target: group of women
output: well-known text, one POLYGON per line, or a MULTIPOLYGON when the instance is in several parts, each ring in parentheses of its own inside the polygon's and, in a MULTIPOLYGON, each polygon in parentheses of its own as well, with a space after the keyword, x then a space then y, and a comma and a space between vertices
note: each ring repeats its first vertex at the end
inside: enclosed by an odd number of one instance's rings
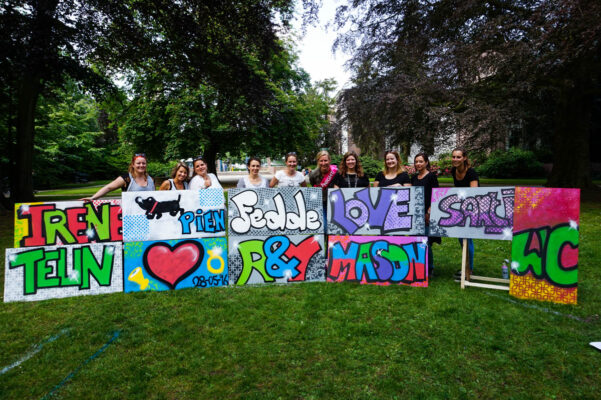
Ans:
MULTIPOLYGON (((401 163, 399 152, 392 150, 385 151, 384 168, 376 176, 372 186, 380 187, 422 186, 425 190, 425 220, 428 225, 431 208, 432 189, 440 186, 436 174, 430 172, 429 157, 424 153, 419 153, 414 158, 415 173, 411 178, 401 163)), ((339 166, 332 165, 328 151, 321 151, 316 155, 317 168, 308 175, 311 186, 320 187, 324 190, 324 221, 327 220, 326 194, 327 188, 346 188, 369 187, 371 182, 363 169, 358 155, 352 151, 345 153, 339 166)), ((248 175, 238 181, 237 188, 293 187, 307 186, 305 176, 297 170, 298 159, 296 153, 292 152, 285 155, 286 169, 277 171, 271 181, 260 175, 261 161, 256 157, 249 158, 247 163, 248 175)), ((187 164, 180 162, 172 169, 171 178, 162 183, 159 190, 177 190, 213 188, 223 188, 214 173, 209 173, 207 164, 203 156, 193 159, 193 177, 188 181, 190 172, 187 164)), ((120 188, 125 191, 148 191, 155 190, 154 180, 146 172, 147 159, 144 153, 134 154, 127 173, 122 175, 100 189, 92 196, 82 200, 96 200, 111 191, 120 188)), ((470 165, 466 151, 460 147, 452 151, 452 166, 451 173, 455 187, 479 187, 479 180, 476 172, 470 165)), ((431 244, 441 242, 439 237, 428 237, 429 276, 433 271, 433 257, 431 244)), ((474 246, 472 240, 468 238, 468 249, 470 272, 473 268, 474 246)))

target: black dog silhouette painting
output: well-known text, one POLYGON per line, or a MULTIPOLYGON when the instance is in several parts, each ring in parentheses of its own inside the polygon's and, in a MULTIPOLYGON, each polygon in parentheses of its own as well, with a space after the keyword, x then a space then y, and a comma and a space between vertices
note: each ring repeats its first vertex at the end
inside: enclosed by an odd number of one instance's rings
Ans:
POLYGON ((179 203, 181 198, 179 194, 177 200, 172 200, 164 201, 160 202, 155 200, 154 197, 143 198, 139 196, 135 198, 135 201, 145 212, 147 219, 152 219, 156 216, 157 220, 161 218, 163 213, 168 213, 172 216, 176 216, 178 213, 183 214, 184 210, 185 209, 181 208, 179 203))

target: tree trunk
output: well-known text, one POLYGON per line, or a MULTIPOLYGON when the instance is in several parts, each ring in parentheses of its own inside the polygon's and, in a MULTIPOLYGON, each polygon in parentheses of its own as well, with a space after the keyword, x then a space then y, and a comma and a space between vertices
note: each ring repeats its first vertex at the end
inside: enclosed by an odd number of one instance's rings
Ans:
POLYGON ((12 197, 17 202, 28 202, 33 200, 33 165, 35 126, 35 116, 37 101, 42 89, 42 73, 48 73, 47 69, 50 68, 50 61, 58 50, 53 42, 53 28, 58 0, 41 0, 33 3, 32 19, 30 28, 31 32, 31 38, 26 53, 28 58, 24 60, 23 74, 19 84, 17 98, 17 114, 16 133, 15 166, 12 176, 12 197))
POLYGON ((563 94, 557 114, 556 127, 553 137, 554 164, 547 183, 548 187, 561 187, 590 188, 594 187, 591 176, 590 153, 589 145, 590 139, 592 97, 584 95, 586 88, 576 86, 567 90, 563 94))
POLYGON ((205 146, 204 153, 204 157, 208 168, 208 172, 216 174, 216 157, 218 145, 214 141, 219 140, 212 135, 206 135, 210 142, 205 146))
MULTIPOLYGON (((424 136, 424 139, 422 144, 420 152, 421 151, 425 152, 429 157, 433 155, 435 151, 435 140, 433 132, 435 132, 435 128, 430 126, 427 132, 424 136)), ((412 163, 413 160, 408 160, 409 163, 412 163)))
POLYGON ((408 140, 403 140, 401 143, 401 155, 400 153, 401 162, 405 164, 409 164, 410 163, 409 159, 411 148, 411 142, 408 140))
POLYGON ((3 138, 5 142, 5 147, 6 155, 10 161, 6 164, 0 164, 0 173, 2 194, 0 194, 0 202, 3 208, 7 210, 12 210, 14 207, 14 197, 11 193, 14 193, 15 171, 15 133, 14 129, 16 124, 16 103, 14 100, 14 88, 10 86, 9 90, 11 94, 8 98, 8 104, 6 116, 6 122, 7 137, 3 138), (8 198, 4 196, 6 190, 12 195, 8 198), (8 182, 4 180, 8 178, 8 182))
POLYGON ((34 128, 36 104, 39 97, 41 86, 40 79, 34 76, 26 75, 20 85, 18 96, 17 124, 16 131, 15 168, 13 173, 12 196, 15 202, 28 202, 33 201, 33 165, 34 143, 35 132, 34 128))

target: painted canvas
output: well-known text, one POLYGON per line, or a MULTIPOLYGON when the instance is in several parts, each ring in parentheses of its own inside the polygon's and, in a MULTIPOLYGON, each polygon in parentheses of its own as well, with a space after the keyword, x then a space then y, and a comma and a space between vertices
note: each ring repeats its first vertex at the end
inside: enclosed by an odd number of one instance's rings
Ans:
POLYGON ((226 227, 225 212, 225 198, 222 189, 204 189, 200 190, 128 192, 122 194, 123 222, 123 238, 124 242, 181 239, 225 236, 226 227))
POLYGON ((398 187, 394 188, 356 188, 334 189, 328 190, 328 234, 339 235, 425 235, 424 206, 424 187, 398 187))
POLYGON ((399 284, 423 287, 428 287, 427 266, 427 237, 385 236, 329 236, 327 273, 326 278, 328 282, 350 281, 365 284, 375 284, 382 285, 399 284))
POLYGON ((432 198, 429 235, 434 236, 479 239, 512 240, 512 234, 515 187, 471 187, 469 188, 433 188, 432 198))
POLYGON ((92 202, 74 201, 27 203, 16 203, 15 208, 14 233, 14 247, 33 247, 122 241, 122 233, 121 199, 112 200, 97 200, 92 202))
POLYGON ((180 289, 194 287, 202 288, 228 285, 227 243, 225 238, 205 238, 203 239, 189 239, 158 241, 132 242, 124 242, 124 288, 125 292, 180 289))
POLYGON ((229 189, 228 195, 229 236, 257 236, 310 234, 323 233, 324 227, 322 208, 322 193, 320 188, 287 188, 269 189, 265 188, 253 189, 229 189))
POLYGON ((241 237, 229 236, 229 243, 230 285, 237 285, 271 283, 285 283, 309 281, 325 281, 325 265, 324 236, 320 235, 301 235, 285 236, 279 235, 264 237, 241 237))
POLYGON ((4 302, 19 301, 34 301, 66 297, 121 292, 123 288, 122 242, 109 242, 60 246, 25 247, 13 249, 6 249, 5 260, 5 279, 4 302))
POLYGON ((510 285, 510 294, 518 298, 539 300, 567 304, 577 304, 578 264, 580 193, 580 189, 568 189, 517 187, 515 195, 514 230, 512 245, 510 285))

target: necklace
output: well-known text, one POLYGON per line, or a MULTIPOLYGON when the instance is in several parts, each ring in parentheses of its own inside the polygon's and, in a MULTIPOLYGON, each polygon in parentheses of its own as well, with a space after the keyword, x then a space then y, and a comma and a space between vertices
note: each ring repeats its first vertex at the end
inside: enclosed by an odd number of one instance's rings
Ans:
MULTIPOLYGON (((349 189, 351 186, 352 188, 351 184, 350 179, 350 174, 347 174, 347 181, 349 189)), ((355 177, 354 182, 354 188, 358 187, 357 186, 357 176, 358 175, 354 174, 355 177)))

